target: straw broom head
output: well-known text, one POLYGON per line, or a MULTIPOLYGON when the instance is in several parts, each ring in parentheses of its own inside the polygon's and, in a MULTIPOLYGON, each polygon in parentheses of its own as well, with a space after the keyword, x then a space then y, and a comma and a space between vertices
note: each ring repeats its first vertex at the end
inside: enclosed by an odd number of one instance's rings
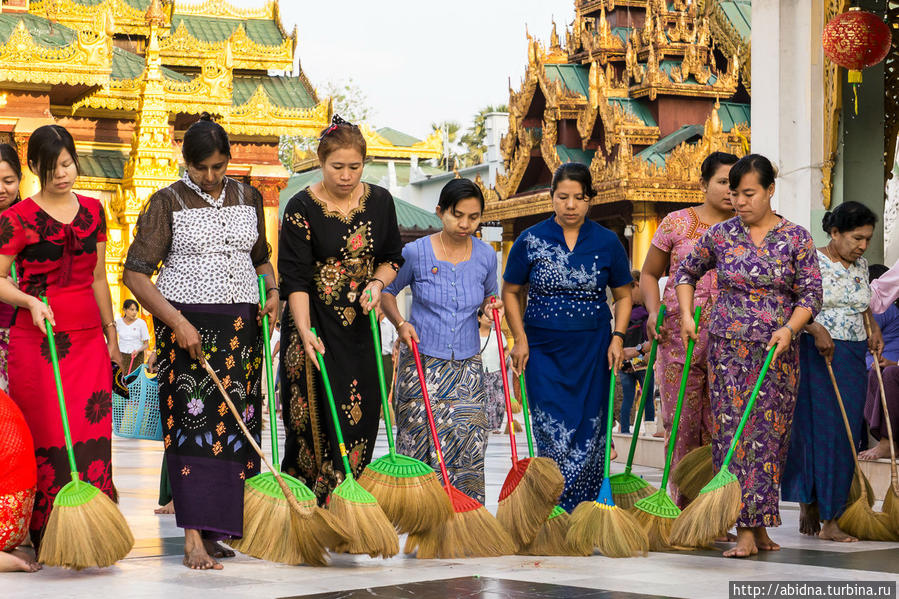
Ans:
POLYGON ((341 553, 360 554, 367 554, 373 557, 391 557, 399 552, 398 538, 395 529, 373 496, 358 484, 350 475, 332 491, 327 511, 346 529, 352 532, 352 537, 349 541, 338 543, 334 550, 341 553))
POLYGON ((711 445, 703 445, 692 450, 685 455, 673 469, 671 479, 681 494, 689 500, 695 499, 705 485, 714 477, 715 473, 711 445))
POLYGON ((541 526, 530 545, 518 550, 518 555, 551 555, 555 556, 570 555, 576 555, 567 543, 566 538, 570 523, 570 516, 561 506, 556 506, 545 523, 541 526))
POLYGON ((890 518, 888 514, 874 512, 868 504, 865 497, 858 499, 847 508, 838 520, 839 527, 845 532, 862 540, 881 541, 899 541, 899 536, 890 527, 890 518))
POLYGON ((396 454, 382 457, 368 465, 359 478, 358 483, 374 496, 390 521, 394 524, 400 533, 418 533, 438 527, 452 516, 452 506, 433 469, 423 463, 403 455, 396 454), (410 462, 417 462, 427 469, 423 471, 410 462))
POLYGON ((644 485, 636 485, 638 484, 628 485, 631 489, 620 493, 615 491, 616 487, 614 477, 618 475, 613 475, 612 479, 613 498, 616 506, 628 511, 632 511, 635 504, 640 500, 655 494, 659 490, 642 479, 633 475, 628 475, 637 480, 643 481, 644 485))
POLYGON ((517 461, 507 476, 501 491, 496 518, 519 548, 530 544, 553 510, 564 488, 564 478, 553 460, 543 457, 534 457, 517 461))
POLYGON ((684 547, 707 547, 716 539, 726 534, 729 529, 734 526, 740 514, 742 495, 740 483, 734 475, 724 468, 713 479, 699 495, 682 512, 675 521, 671 529, 670 540, 671 544, 684 547))
POLYGON ((864 485, 869 506, 873 506, 875 499, 874 492, 870 482, 861 470, 857 468, 853 477, 852 480, 849 493, 847 500, 847 504, 851 504, 858 500, 858 498, 862 496, 861 489, 862 484, 864 485))
POLYGON ((890 527, 895 534, 899 535, 899 493, 894 485, 891 484, 884 498, 882 509, 883 513, 888 515, 890 527))
POLYGON ((594 548, 598 548, 602 555, 612 558, 623 558, 646 554, 649 548, 648 537, 631 514, 623 509, 591 500, 580 503, 571 514, 569 528, 566 539, 574 555, 592 555, 594 548))

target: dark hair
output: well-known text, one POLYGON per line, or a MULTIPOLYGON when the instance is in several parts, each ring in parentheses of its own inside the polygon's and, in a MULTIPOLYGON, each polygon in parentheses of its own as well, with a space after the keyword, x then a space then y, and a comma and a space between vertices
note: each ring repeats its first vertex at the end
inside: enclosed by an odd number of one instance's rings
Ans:
POLYGON ((639 284, 640 279, 641 275, 641 271, 635 269, 631 271, 631 275, 633 280, 633 283, 635 286, 639 284))
POLYGON ((198 121, 194 122, 185 132, 182 147, 182 155, 187 165, 197 165, 217 152, 231 158, 230 142, 226 131, 221 125, 213 121, 209 113, 203 112, 198 121))
POLYGON ((581 184, 584 195, 589 198, 593 198, 596 194, 592 184, 592 178, 588 167, 584 164, 573 162, 567 162, 558 167, 553 175, 551 185, 551 195, 554 195, 558 186, 562 181, 569 180, 577 182, 581 184))
POLYGON ((479 200, 482 212, 485 207, 485 200, 482 192, 478 185, 470 180, 462 178, 457 178, 448 182, 441 190, 437 206, 443 212, 454 209, 460 201, 471 198, 479 200))
POLYGON ((74 141, 70 133, 60 125, 45 125, 36 129, 31 135, 28 141, 27 159, 30 169, 37 175, 42 187, 53 179, 57 161, 63 149, 68 151, 76 167, 76 171, 80 174, 80 167, 74 141))
POLYGON ((734 190, 738 188, 741 181, 744 176, 751 172, 755 172, 762 187, 767 188, 774 184, 775 179, 777 175, 775 169, 767 157, 758 154, 749 154, 739 159, 730 170, 729 177, 730 188, 734 190))
POLYGON ((874 226, 877 222, 877 215, 866 206, 858 202, 852 201, 847 201, 839 205, 831 211, 826 212, 822 219, 822 225, 824 232, 830 234, 834 227, 840 233, 844 233, 868 225, 874 226))
POLYGON ((17 152, 13 146, 3 142, 0 146, 0 162, 5 162, 9 164, 18 179, 21 180, 22 176, 22 172, 20 160, 17 152))
POLYGON ((722 165, 733 165, 739 161, 738 157, 733 154, 724 152, 716 151, 707 156, 702 163, 700 172, 702 181, 708 183, 722 165))
POLYGON ((885 273, 889 270, 888 267, 882 264, 872 264, 868 266, 869 274, 869 283, 881 277, 885 273))
POLYGON ((331 125, 321 132, 317 153, 320 163, 323 164, 334 151, 344 148, 353 148, 359 151, 364 160, 366 156, 367 144, 359 127, 344 120, 336 113, 332 118, 331 125))
POLYGON ((123 310, 127 310, 131 307, 136 307, 139 311, 140 307, 137 301, 133 299, 126 299, 123 303, 123 310))

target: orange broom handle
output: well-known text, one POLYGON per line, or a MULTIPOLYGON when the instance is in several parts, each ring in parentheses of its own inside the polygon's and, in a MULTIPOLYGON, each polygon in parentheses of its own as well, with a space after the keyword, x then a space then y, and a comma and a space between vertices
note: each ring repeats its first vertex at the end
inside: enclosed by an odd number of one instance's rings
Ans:
MULTIPOLYGON (((511 455, 513 466, 519 461, 517 451, 513 419, 512 414, 511 398, 507 375, 505 355, 502 339, 500 317, 497 310, 493 309, 492 311, 497 340, 504 394, 506 410, 509 423, 509 428, 511 455)), ((491 304, 495 301, 496 297, 491 297, 491 304)))
POLYGON ((448 490, 451 485, 448 474, 443 458, 435 422, 428 394, 425 375, 417 344, 414 339, 410 339, 411 346, 422 391, 423 401, 426 411, 430 430, 432 435, 443 480, 448 490))

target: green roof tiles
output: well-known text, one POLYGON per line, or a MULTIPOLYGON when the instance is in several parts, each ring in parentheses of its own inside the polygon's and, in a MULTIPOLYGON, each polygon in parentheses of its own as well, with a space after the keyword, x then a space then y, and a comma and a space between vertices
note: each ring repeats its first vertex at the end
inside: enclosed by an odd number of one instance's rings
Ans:
POLYGON ((410 147, 422 141, 421 140, 405 133, 388 127, 383 127, 376 130, 377 133, 389 141, 392 145, 403 147, 410 147))
POLYGON ((735 125, 743 123, 747 125, 751 125, 751 112, 750 105, 746 104, 727 102, 720 102, 719 116, 721 120, 724 132, 729 132, 735 125))
POLYGON ((744 41, 750 41, 752 25, 751 16, 751 0, 718 0, 717 4, 732 25, 744 41))
POLYGON ((636 116, 642 120, 645 126, 654 127, 658 126, 650 110, 640 101, 628 98, 609 98, 609 103, 618 107, 630 114, 636 116))
POLYGON ((27 13, 0 13, 0 43, 7 43, 13 31, 20 21, 24 21, 25 26, 36 43, 49 48, 60 48, 68 46, 74 42, 76 35, 75 31, 65 26, 58 24, 52 24, 46 19, 27 13))
POLYGON ((261 85, 273 103, 279 106, 287 108, 309 108, 316 106, 313 97, 300 78, 283 76, 265 76, 261 77, 234 77, 233 82, 233 101, 235 106, 240 106, 246 103, 261 85))
POLYGON ((590 165, 595 154, 595 150, 591 150, 585 151, 581 149, 570 148, 563 145, 556 145, 555 148, 558 155, 562 163, 575 162, 586 165, 590 165))
POLYGON ((648 162, 652 163, 662 168, 665 164, 665 158, 668 153, 683 142, 692 143, 701 138, 704 132, 704 125, 683 125, 677 130, 650 146, 638 153, 637 156, 648 162))
POLYGON ((284 39, 278 26, 274 21, 257 19, 244 20, 199 16, 194 16, 175 14, 172 18, 172 31, 174 31, 183 23, 190 34, 201 41, 210 42, 220 42, 229 38, 239 25, 243 25, 249 38, 259 44, 269 46, 280 46, 284 39))
MULTIPOLYGON (((151 0, 125 0, 125 3, 138 10, 146 11, 149 7, 151 0)), ((74 0, 75 3, 88 7, 99 6, 106 0, 74 0)))
POLYGON ((564 87, 571 91, 578 93, 586 97, 589 92, 589 67, 578 64, 548 64, 544 67, 547 78, 551 81, 560 81, 564 87))
MULTIPOLYGON (((118 47, 113 47, 112 72, 110 77, 114 80, 131 80, 142 76, 146 66, 145 58, 118 47)), ((185 75, 166 67, 162 67, 161 70, 164 76, 170 80, 187 82, 192 80, 190 76, 185 75)))
POLYGON ((113 150, 93 150, 93 151, 82 153, 78 152, 78 158, 81 176, 114 179, 121 179, 124 173, 124 169, 129 154, 113 150))

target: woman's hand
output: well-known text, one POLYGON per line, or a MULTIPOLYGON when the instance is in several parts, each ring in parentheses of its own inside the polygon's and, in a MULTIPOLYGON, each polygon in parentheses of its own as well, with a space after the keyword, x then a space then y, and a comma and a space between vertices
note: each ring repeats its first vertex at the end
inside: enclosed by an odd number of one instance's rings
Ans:
POLYGON ((868 347, 870 352, 874 355, 875 359, 879 359, 882 353, 884 346, 884 342, 881 331, 879 327, 874 327, 874 329, 868 337, 868 347))
POLYGON ((773 348, 776 347, 773 357, 774 360, 781 354, 789 348, 793 340, 792 332, 785 326, 776 330, 772 335, 768 343, 766 350, 769 351, 773 348))
POLYGON ((399 341, 406 344, 412 350, 412 340, 414 340, 416 344, 420 342, 417 332, 412 324, 407 321, 401 324, 397 329, 398 337, 399 341))
POLYGON ((818 323, 813 323, 806 327, 807 332, 813 336, 816 348, 820 354, 827 362, 831 362, 834 355, 835 345, 828 331, 823 326, 818 323))
POLYGON ((45 324, 45 319, 50 321, 51 326, 55 327, 56 325, 52 309, 37 298, 32 298, 29 307, 33 323, 37 327, 46 335, 47 331, 45 324))
POLYGON ((896 366, 897 362, 890 360, 886 358, 881 355, 878 361, 879 364, 882 369, 885 368, 892 366, 896 366))
POLYGON ((681 319, 680 336, 684 346, 686 348, 691 339, 695 342, 699 342, 699 335, 696 329, 696 324, 692 314, 682 314, 681 319))
POLYGON ((383 290, 383 283, 379 280, 371 280, 363 290, 359 300, 364 314, 368 314, 370 310, 380 308, 381 294, 383 290))
POLYGON ((269 332, 272 332, 279 317, 280 303, 280 299, 278 291, 272 288, 271 292, 266 299, 266 302, 261 311, 258 312, 257 317, 257 321, 261 327, 263 316, 267 315, 269 318, 269 332))
POLYGON ((649 315, 646 325, 646 329, 650 342, 658 336, 659 343, 664 343, 668 340, 669 332, 665 327, 660 329, 657 336, 656 329, 658 318, 658 312, 654 312, 649 315))
MULTIPOLYGON (((119 348, 117 339, 115 335, 111 335, 107 340, 107 347, 110 359, 120 367, 120 369, 124 370, 124 360, 119 348)), ((134 359, 135 353, 132 353, 131 357, 134 359)))
POLYGON ((187 351, 192 359, 205 363, 205 358, 202 348, 201 339, 197 330, 185 317, 181 316, 173 328, 178 346, 187 351))
POLYGON ((619 335, 614 335, 610 343, 607 355, 609 364, 614 370, 616 372, 620 371, 624 358, 624 354, 623 341, 619 335))
POLYGON ((487 303, 484 307, 484 313, 493 320, 493 310, 503 310, 503 302, 496 297, 492 297, 490 302, 487 303))
POLYGON ((151 351, 149 355, 146 362, 147 366, 147 372, 153 374, 157 372, 157 355, 155 351, 151 351))
POLYGON ((527 338, 523 336, 519 339, 516 339, 510 354, 512 361, 512 369, 516 376, 520 375, 525 370, 529 357, 529 348, 527 338))
POLYGON ((313 334, 311 330, 307 329, 305 330, 300 330, 299 332, 306 354, 318 370, 320 368, 318 361, 317 353, 325 354, 325 348, 321 340, 317 335, 313 334))

